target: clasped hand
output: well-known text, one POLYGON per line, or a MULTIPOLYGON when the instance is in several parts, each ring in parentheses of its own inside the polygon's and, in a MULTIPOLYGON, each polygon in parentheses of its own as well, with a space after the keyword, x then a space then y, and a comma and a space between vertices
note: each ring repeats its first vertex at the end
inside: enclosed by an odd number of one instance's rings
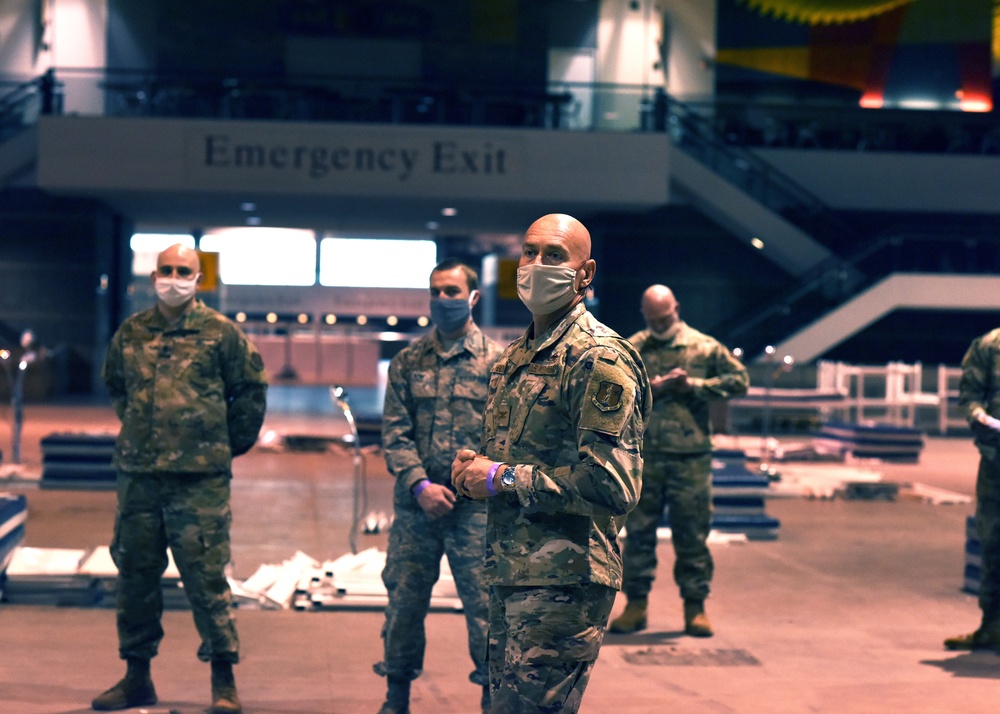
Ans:
POLYGON ((494 462, 470 449, 463 449, 458 451, 452 465, 452 484, 460 495, 479 500, 488 498, 490 494, 487 488, 487 479, 490 469, 494 462))
POLYGON ((686 393, 691 392, 694 388, 685 369, 679 367, 675 367, 666 374, 653 377, 650 381, 651 388, 655 394, 678 393, 686 393))

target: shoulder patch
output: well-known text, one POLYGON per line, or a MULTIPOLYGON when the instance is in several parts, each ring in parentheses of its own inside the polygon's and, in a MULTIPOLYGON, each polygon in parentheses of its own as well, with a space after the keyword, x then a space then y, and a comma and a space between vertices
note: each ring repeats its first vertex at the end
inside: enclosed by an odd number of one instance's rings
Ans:
POLYGON ((264 370, 264 364, 262 356, 257 352, 253 352, 250 357, 250 364, 253 368, 255 370, 259 372, 264 370))
POLYGON ((620 409, 622 404, 622 396, 624 389, 622 385, 609 381, 601 381, 596 394, 591 398, 593 402, 600 410, 605 412, 614 411, 620 409))
MULTIPOLYGON (((593 364, 593 369, 590 373, 585 395, 581 407, 580 428, 615 436, 619 436, 627 422, 633 417, 633 408, 636 397, 636 387, 630 374, 615 364, 609 364, 604 357, 598 357, 593 364)), ((617 356, 609 350, 614 358, 617 363, 617 356)))

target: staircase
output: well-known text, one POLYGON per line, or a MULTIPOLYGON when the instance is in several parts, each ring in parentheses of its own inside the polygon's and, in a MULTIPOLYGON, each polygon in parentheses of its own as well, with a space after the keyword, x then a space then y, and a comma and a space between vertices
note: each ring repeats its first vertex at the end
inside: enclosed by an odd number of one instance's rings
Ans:
POLYGON ((810 360, 895 309, 996 309, 998 305, 974 290, 971 275, 944 275, 956 249, 970 252, 954 234, 921 232, 913 227, 880 235, 866 235, 836 214, 812 193, 750 150, 726 141, 708 117, 671 98, 666 128, 672 138, 671 175, 675 191, 738 238, 747 241, 762 240, 762 254, 798 280, 796 287, 767 304, 758 305, 712 329, 726 344, 743 346, 747 359, 761 359, 766 345, 778 345, 780 354, 792 354, 799 362, 810 360), (893 275, 909 271, 928 272, 920 277, 893 275))

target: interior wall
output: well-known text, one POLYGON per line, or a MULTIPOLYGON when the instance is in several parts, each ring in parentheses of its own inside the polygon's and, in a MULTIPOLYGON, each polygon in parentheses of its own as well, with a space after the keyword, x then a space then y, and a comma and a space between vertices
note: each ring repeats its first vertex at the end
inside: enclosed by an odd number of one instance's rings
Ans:
POLYGON ((42 54, 43 36, 41 0, 4 0, 0 5, 0 67, 5 77, 20 79, 32 77, 39 73, 36 69, 42 54))
POLYGON ((714 58, 716 47, 715 35, 716 25, 716 1, 692 2, 688 0, 659 0, 658 6, 661 10, 661 58, 665 65, 666 89, 669 94, 683 101, 703 101, 711 99, 714 95, 715 79, 714 58))
MULTIPOLYGON (((726 231, 688 206, 671 206, 645 213, 630 214, 606 214, 587 222, 594 240, 598 269, 594 285, 599 304, 597 311, 604 322, 626 337, 644 327, 640 307, 641 294, 652 284, 665 284, 673 290, 682 306, 681 316, 694 327, 712 334, 715 329, 775 297, 790 286, 789 278, 756 251, 733 239, 726 231)), ((725 339, 725 334, 713 334, 720 339, 725 339)))
POLYGON ((6 332, 19 334, 26 330, 34 332, 38 345, 44 346, 50 359, 48 393, 89 392, 93 390, 95 371, 114 326, 108 324, 109 306, 114 298, 113 282, 117 274, 114 252, 121 226, 117 216, 97 202, 86 199, 56 198, 38 191, 8 189, 0 194, 0 271, 0 313, 6 332))
POLYGON ((198 0, 109 0, 111 19, 108 37, 108 55, 118 67, 140 58, 158 71, 278 77, 291 73, 334 74, 341 76, 369 76, 365 60, 374 65, 384 65, 397 55, 406 61, 395 76, 417 78, 428 83, 467 86, 478 89, 497 83, 544 86, 551 3, 532 0, 451 0, 445 3, 428 0, 388 3, 359 0, 277 2, 273 0, 214 0, 209 4, 198 0), (362 63, 334 61, 353 51, 347 58, 362 63), (380 46, 393 54, 379 55, 380 46), (317 60, 310 67, 309 53, 317 60), (360 41, 364 55, 356 53, 360 41))

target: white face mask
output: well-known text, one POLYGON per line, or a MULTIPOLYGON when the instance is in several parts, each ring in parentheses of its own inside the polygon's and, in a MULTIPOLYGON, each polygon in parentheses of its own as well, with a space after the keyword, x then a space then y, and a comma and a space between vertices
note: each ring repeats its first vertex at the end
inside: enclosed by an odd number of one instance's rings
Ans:
POLYGON ((197 291, 199 273, 188 279, 183 279, 171 277, 157 277, 154 284, 158 299, 170 307, 179 307, 193 298, 197 291))
POLYGON ((568 305, 578 293, 575 284, 576 270, 565 266, 553 266, 534 263, 517 268, 517 295, 533 315, 549 315, 568 305))

